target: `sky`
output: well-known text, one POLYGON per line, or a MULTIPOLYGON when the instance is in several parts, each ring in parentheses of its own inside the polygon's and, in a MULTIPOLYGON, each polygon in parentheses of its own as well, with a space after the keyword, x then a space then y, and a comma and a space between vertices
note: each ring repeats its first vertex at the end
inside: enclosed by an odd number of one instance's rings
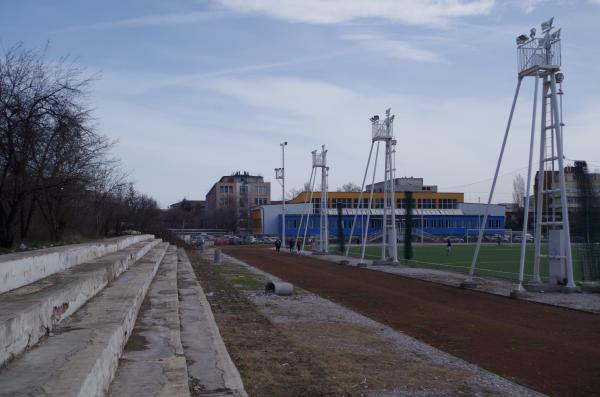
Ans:
MULTIPOLYGON (((183 198, 201 200, 220 177, 240 170, 262 175, 272 183, 272 200, 281 199, 281 189, 274 177, 274 168, 281 167, 281 142, 286 141, 286 188, 299 188, 310 178, 311 150, 327 145, 331 191, 350 181, 360 186, 371 144, 370 117, 392 107, 397 144, 396 175, 420 177, 444 191, 465 192, 465 201, 486 202, 517 81, 515 37, 551 17, 562 31, 565 157, 587 160, 593 168, 600 168, 600 44, 600 0, 207 0, 36 0, 0 0, 0 46, 3 51, 18 42, 41 52, 48 43, 46 58, 51 62, 65 56, 97 78, 88 101, 94 112, 98 131, 118 141, 113 151, 139 190, 155 197, 163 208, 183 198)), ((533 79, 524 80, 498 181, 494 202, 512 201, 512 180, 518 173, 526 177, 532 107, 533 79)))

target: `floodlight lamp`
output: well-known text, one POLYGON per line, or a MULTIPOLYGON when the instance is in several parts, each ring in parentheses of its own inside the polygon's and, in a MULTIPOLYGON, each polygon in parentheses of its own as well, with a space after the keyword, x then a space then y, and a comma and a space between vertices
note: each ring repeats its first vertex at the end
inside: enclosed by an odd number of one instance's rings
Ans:
POLYGON ((526 34, 520 34, 516 39, 516 41, 517 45, 521 45, 525 43, 529 40, 528 36, 524 35, 526 34))
POLYGON ((555 41, 560 39, 561 29, 558 29, 556 32, 552 33, 551 38, 554 42, 555 41))
POLYGON ((536 34, 536 30, 534 26, 533 28, 530 29, 530 38, 532 39, 534 38, 536 34))
POLYGON ((555 74, 555 78, 557 83, 562 83, 564 80, 564 74, 560 72, 559 72, 555 74))
POLYGON ((379 116, 378 115, 374 115, 371 119, 370 117, 370 121, 373 123, 379 120, 379 116))
POLYGON ((386 112, 386 116, 389 116, 391 111, 391 108, 387 108, 389 109, 386 109, 385 114, 386 112))
POLYGON ((546 47, 546 44, 548 40, 545 38, 540 38, 538 41, 538 47, 541 48, 546 47))
POLYGON ((394 122, 393 121, 395 117, 395 115, 392 115, 390 119, 390 122, 394 122))
POLYGON ((554 27, 552 26, 554 17, 553 17, 548 20, 542 23, 541 26, 543 32, 545 33, 549 31, 554 27))

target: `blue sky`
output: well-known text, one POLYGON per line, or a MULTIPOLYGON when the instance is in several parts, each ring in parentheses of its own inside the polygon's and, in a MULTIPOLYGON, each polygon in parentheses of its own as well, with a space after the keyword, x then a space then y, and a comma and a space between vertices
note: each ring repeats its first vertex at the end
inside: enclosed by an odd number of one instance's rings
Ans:
MULTIPOLYGON (((397 176, 418 176, 446 191, 464 191, 468 201, 486 200, 516 82, 515 37, 554 15, 563 32, 565 151, 567 158, 588 160, 593 167, 600 167, 600 78, 597 71, 600 60, 600 0, 561 1, 545 0, 502 1, 498 0, 205 0, 63 1, 3 0, 0 15, 0 43, 4 49, 21 40, 26 47, 40 49, 49 41, 48 59, 52 60, 68 54, 91 74, 100 74, 89 100, 95 111, 99 131, 119 141, 114 151, 140 190, 155 196, 163 207, 181 198, 202 199, 218 177, 241 169, 261 174, 273 182, 272 199, 280 198, 280 189, 273 179, 273 169, 280 166, 279 142, 288 141, 286 156, 288 187, 298 187, 309 178, 310 152, 324 144, 329 148, 330 186, 334 189, 349 181, 360 184, 370 145, 369 117, 391 106, 396 116, 397 176)), ((525 80, 501 173, 496 201, 510 201, 514 175, 526 172, 533 82, 525 80)))

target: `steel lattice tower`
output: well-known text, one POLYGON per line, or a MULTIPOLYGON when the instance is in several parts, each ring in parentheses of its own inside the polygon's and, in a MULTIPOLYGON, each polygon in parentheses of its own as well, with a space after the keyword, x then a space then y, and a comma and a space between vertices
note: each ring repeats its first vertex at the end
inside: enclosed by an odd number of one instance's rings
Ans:
POLYGON ((321 196, 319 200, 319 204, 318 209, 320 221, 319 246, 319 252, 324 253, 328 253, 328 241, 329 237, 328 220, 328 196, 327 192, 328 188, 328 176, 329 168, 327 165, 327 151, 324 144, 320 153, 316 150, 312 151, 312 166, 309 181, 310 192, 308 192, 304 203, 311 203, 307 209, 306 214, 306 220, 303 214, 300 220, 300 224, 297 231, 296 241, 299 239, 304 220, 304 230, 300 253, 304 250, 308 228, 310 223, 310 214, 314 212, 315 206, 313 202, 313 193, 317 175, 316 174, 317 170, 321 168, 321 196))
POLYGON ((376 115, 370 119, 372 126, 372 141, 368 159, 363 179, 358 203, 349 238, 346 256, 348 256, 359 213, 361 217, 361 241, 362 245, 361 262, 364 266, 364 261, 370 218, 373 213, 373 197, 380 142, 385 143, 383 194, 383 201, 381 209, 382 217, 382 229, 381 260, 390 263, 398 263, 397 248, 396 208, 395 187, 395 149, 396 141, 393 134, 393 121, 395 116, 391 114, 391 108, 387 108, 386 117, 383 121, 376 115), (374 145, 377 144, 372 174, 371 188, 368 203, 365 208, 363 196, 365 184, 371 161, 374 145), (366 214, 366 223, 363 219, 366 214))
POLYGON ((316 169, 321 168, 321 186, 320 209, 319 213, 320 223, 319 246, 319 251, 323 253, 327 253, 329 244, 328 243, 329 238, 328 219, 328 197, 327 193, 328 189, 328 173, 329 167, 327 167, 327 151, 324 144, 320 153, 319 154, 316 150, 312 152, 313 160, 313 168, 316 169))
POLYGON ((541 259, 547 259, 549 267, 550 283, 554 286, 562 285, 564 290, 569 291, 575 290, 570 240, 569 219, 564 160, 562 109, 562 91, 561 84, 564 78, 560 71, 561 63, 561 29, 554 31, 553 18, 542 24, 542 37, 536 37, 536 28, 531 29, 529 36, 521 35, 517 37, 518 67, 518 81, 488 201, 488 208, 481 224, 476 248, 468 277, 463 284, 464 287, 474 287, 473 277, 495 187, 521 84, 524 78, 532 77, 535 83, 533 105, 527 182, 524 208, 523 231, 521 242, 518 285, 512 293, 515 297, 522 292, 526 251, 530 195, 538 101, 539 82, 542 81, 541 104, 541 123, 539 149, 539 163, 537 179, 537 191, 534 236, 535 246, 533 280, 524 287, 535 290, 541 282, 540 273, 541 259), (541 241, 544 232, 548 237, 548 253, 542 253, 541 241), (550 181, 546 179, 549 175, 550 181))

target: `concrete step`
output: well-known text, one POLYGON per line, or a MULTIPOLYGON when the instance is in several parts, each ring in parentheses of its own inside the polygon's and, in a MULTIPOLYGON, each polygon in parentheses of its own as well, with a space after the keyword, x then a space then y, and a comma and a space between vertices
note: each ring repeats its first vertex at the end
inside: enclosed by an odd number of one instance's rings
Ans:
POLYGON ((239 373, 228 353, 218 329, 209 303, 197 279, 188 257, 183 249, 179 249, 177 275, 179 295, 179 310, 181 326, 181 340, 188 365, 188 374, 192 387, 197 387, 194 395, 201 396, 247 396, 239 373))
POLYGON ((177 275, 177 250, 176 246, 170 246, 149 289, 138 315, 136 323, 119 363, 117 372, 111 386, 109 395, 113 397, 146 396, 190 396, 188 382, 187 368, 180 337, 180 324, 178 310, 177 275))
POLYGON ((4 255, 0 255, 0 294, 34 282, 71 267, 115 252, 142 241, 153 239, 154 235, 133 235, 116 237, 88 243, 76 244, 4 255))
POLYGON ((153 239, 136 243, 116 252, 88 262, 77 265, 30 284, 0 295, 0 365, 4 364, 28 348, 36 344, 40 338, 53 331, 54 326, 74 312, 116 278, 131 265, 142 257, 161 241, 153 239))
POLYGON ((111 284, 105 288, 76 312, 56 327, 53 334, 0 371, 0 396, 84 396, 88 397, 104 395, 108 389, 117 367, 118 361, 133 327, 142 302, 168 247, 168 243, 160 243, 133 265, 111 284))

